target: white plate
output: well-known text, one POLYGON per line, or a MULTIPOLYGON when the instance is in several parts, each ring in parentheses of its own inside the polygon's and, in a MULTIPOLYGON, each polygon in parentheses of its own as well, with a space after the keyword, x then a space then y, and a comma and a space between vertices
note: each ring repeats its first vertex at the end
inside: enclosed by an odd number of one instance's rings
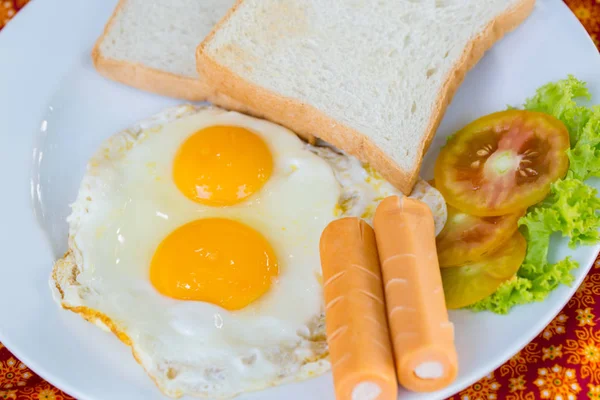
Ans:
MULTIPOLYGON (((137 121, 178 101, 147 94, 103 79, 94 72, 89 55, 94 42, 117 1, 32 1, 0 34, 0 182, 2 186, 0 234, 0 340, 25 363, 43 377, 79 399, 159 399, 164 398, 133 359, 129 350, 110 334, 106 334, 74 314, 60 310, 52 300, 47 282, 53 261, 65 250, 69 204, 74 198, 88 158, 103 139, 137 121)), ((424 174, 428 174, 437 149, 451 132, 483 114, 503 109, 508 104, 519 105, 540 85, 572 74, 588 82, 596 102, 600 101, 600 56, 581 25, 560 0, 539 0, 534 13, 520 28, 496 45, 468 75, 449 108, 427 158, 424 174)), ((436 394, 401 394, 402 399, 434 399, 449 396, 490 372, 532 340, 557 313, 570 297, 589 269, 599 248, 580 248, 573 256, 580 264, 573 287, 560 287, 544 302, 516 308, 508 317, 485 313, 455 312, 450 315, 456 326, 456 341, 460 362, 460 375, 453 385, 436 394)), ((301 383, 286 385, 243 396, 239 399, 281 399, 294 400, 334 398, 331 376, 326 375, 301 383)), ((562 257, 570 253, 564 243, 559 243, 553 256, 562 257)))

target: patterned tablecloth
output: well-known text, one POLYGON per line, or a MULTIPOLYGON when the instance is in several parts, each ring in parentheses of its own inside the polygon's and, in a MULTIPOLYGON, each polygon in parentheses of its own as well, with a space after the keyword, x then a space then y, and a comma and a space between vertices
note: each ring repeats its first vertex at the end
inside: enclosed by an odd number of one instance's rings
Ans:
MULTIPOLYGON (((453 396, 448 400, 530 400, 541 399, 564 400, 587 399, 600 400, 600 322, 600 279, 600 257, 584 281, 568 304, 537 338, 502 366, 467 389, 453 396)), ((39 377, 16 358, 0 342, 0 400, 65 400, 74 398, 57 389, 39 377)), ((600 0, 564 0, 587 29, 596 45, 600 48, 600 0)), ((26 3, 30 0, 0 0, 0 30, 26 3)))

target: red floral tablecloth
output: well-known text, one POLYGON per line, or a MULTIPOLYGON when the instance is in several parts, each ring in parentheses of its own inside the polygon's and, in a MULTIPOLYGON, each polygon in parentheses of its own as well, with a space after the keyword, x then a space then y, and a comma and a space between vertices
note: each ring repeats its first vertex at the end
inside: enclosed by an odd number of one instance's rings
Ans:
MULTIPOLYGON (((467 389, 453 396, 450 400, 530 400, 541 399, 564 400, 589 399, 600 400, 600 315, 600 257, 584 281, 568 304, 537 338, 502 366, 467 389)), ((0 342, 0 400, 64 400, 73 398, 40 378, 16 358, 0 342)), ((595 43, 600 49, 600 0, 564 0, 587 29, 595 43)), ((30 0, 0 0, 0 30, 26 3, 30 0)))

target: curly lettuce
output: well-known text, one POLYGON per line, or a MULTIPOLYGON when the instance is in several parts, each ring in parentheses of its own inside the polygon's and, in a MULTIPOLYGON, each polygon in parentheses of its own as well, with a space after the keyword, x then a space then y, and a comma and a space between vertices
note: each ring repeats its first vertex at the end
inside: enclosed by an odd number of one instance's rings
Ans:
POLYGON ((600 106, 587 107, 577 102, 591 99, 585 83, 569 75, 567 79, 545 85, 538 89, 535 95, 526 101, 523 109, 547 113, 561 120, 569 131, 572 146, 568 151, 570 166, 566 177, 557 181, 552 185, 550 193, 544 201, 530 208, 524 217, 519 220, 520 229, 528 243, 526 257, 515 278, 502 284, 493 294, 469 307, 475 311, 490 311, 505 315, 513 306, 544 300, 550 292, 561 284, 570 285, 574 279, 571 271, 579 265, 569 257, 555 263, 549 263, 548 258, 551 236, 557 233, 569 238, 569 247, 574 248, 580 245, 591 245, 600 242, 600 200, 597 196, 597 190, 584 182, 587 178, 600 176, 600 106))
POLYGON ((600 106, 593 106, 586 123, 582 129, 576 133, 575 142, 568 151, 570 166, 568 177, 583 180, 593 177, 600 177, 600 106))
POLYGON ((591 96, 586 87, 585 83, 570 75, 567 79, 552 83, 549 83, 537 89, 536 94, 525 101, 524 109, 531 111, 543 112, 552 115, 563 122, 569 131, 572 143, 577 141, 578 135, 589 119, 590 109, 584 106, 579 105, 576 101, 590 100, 591 96))

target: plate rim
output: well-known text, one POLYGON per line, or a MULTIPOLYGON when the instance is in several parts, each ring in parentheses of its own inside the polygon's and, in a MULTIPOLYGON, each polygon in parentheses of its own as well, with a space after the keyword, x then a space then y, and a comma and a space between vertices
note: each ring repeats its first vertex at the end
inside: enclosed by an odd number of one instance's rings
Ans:
MULTIPOLYGON (((524 344, 510 347, 516 351, 505 349, 502 356, 487 373, 479 376, 481 368, 474 369, 464 380, 465 384, 449 393, 445 393, 444 390, 440 391, 444 396, 456 394, 468 387, 503 364, 515 354, 527 346, 560 312, 570 300, 593 266, 597 256, 586 266, 580 265, 579 270, 584 271, 573 283, 568 289, 563 302, 547 315, 543 323, 538 322, 539 329, 533 329, 524 344)), ((19 348, 11 345, 11 340, 3 335, 2 329, 0 329, 0 340, 11 353, 38 375, 57 388, 78 398, 89 398, 78 390, 76 385, 71 384, 61 379, 59 375, 41 367, 39 369, 37 363, 19 348)), ((43 7, 43 2, 29 2, 6 27, 0 33, 0 49, 4 38, 9 34, 5 33, 27 28, 19 28, 27 23, 28 18, 43 7)), ((563 1, 557 0, 564 8, 563 12, 568 12, 571 18, 575 19, 593 47, 595 48, 593 41, 581 23, 563 1)), ((600 249, 600 244, 591 247, 596 255, 600 249)), ((555 0, 537 0, 537 3, 547 2, 555 0)), ((49 1, 45 4, 61 3, 57 1, 49 1)), ((37 231, 42 229, 36 224, 37 231)), ((600 61, 600 54, 597 59, 600 61)))

